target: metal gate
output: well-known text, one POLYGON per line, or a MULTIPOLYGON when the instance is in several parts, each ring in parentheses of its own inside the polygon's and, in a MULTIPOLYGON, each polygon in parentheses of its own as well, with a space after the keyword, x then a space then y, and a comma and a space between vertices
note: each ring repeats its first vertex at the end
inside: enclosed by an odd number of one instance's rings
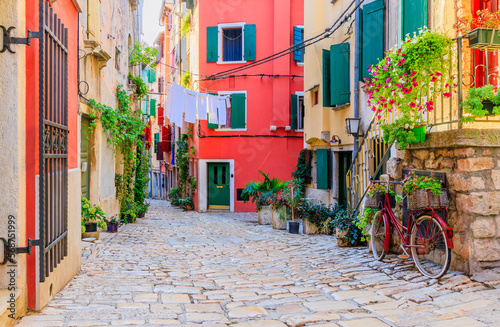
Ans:
POLYGON ((44 281, 49 275, 67 255, 68 249, 67 231, 68 227, 68 154, 67 142, 68 130, 68 30, 49 6, 49 1, 39 0, 39 15, 40 31, 43 31, 40 41, 39 56, 39 186, 39 206, 40 258, 40 282, 44 281))

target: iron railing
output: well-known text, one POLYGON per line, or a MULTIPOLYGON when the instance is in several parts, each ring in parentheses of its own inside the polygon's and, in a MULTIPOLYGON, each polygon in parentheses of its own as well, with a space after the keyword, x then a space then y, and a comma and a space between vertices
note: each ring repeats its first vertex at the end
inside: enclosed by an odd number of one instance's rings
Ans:
POLYGON ((39 121, 40 199, 39 203, 40 217, 40 238, 41 242, 40 265, 40 282, 43 282, 58 265, 68 253, 68 242, 67 238, 68 220, 68 140, 68 31, 49 5, 48 1, 40 0, 40 28, 43 32, 43 37, 40 41, 39 56, 39 121))
MULTIPOLYGON (((468 45, 468 39, 463 37, 457 37, 449 58, 449 74, 457 85, 448 85, 448 91, 453 96, 447 98, 443 96, 439 97, 435 104, 435 109, 431 112, 427 112, 425 117, 428 132, 459 129, 464 128, 500 128, 498 117, 488 117, 477 119, 472 123, 461 123, 463 114, 461 106, 465 92, 468 88, 477 86, 481 83, 486 84, 491 84, 496 81, 496 87, 500 86, 499 70, 500 60, 493 69, 489 68, 489 58, 488 53, 495 52, 498 59, 498 50, 475 50, 463 51, 464 47, 468 45), (485 64, 477 64, 477 51, 484 51, 485 64), (470 67, 475 69, 463 69, 470 61, 470 67), (481 77, 485 79, 480 81, 481 77)), ((379 175, 382 171, 386 162, 389 158, 393 144, 384 144, 382 137, 382 129, 377 123, 374 115, 364 135, 361 139, 357 152, 353 160, 351 167, 346 176, 348 195, 348 205, 350 209, 358 210, 367 192, 370 182, 370 177, 379 175)), ((398 116, 391 114, 387 123, 393 123, 398 116)))

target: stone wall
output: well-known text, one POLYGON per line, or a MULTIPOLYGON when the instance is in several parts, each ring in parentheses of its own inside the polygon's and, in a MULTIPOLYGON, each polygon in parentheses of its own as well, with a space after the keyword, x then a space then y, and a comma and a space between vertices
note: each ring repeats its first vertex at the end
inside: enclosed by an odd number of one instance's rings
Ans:
POLYGON ((492 130, 483 130, 463 129, 452 131, 429 133, 424 143, 413 145, 407 150, 398 150, 396 159, 391 161, 399 161, 399 169, 392 169, 391 174, 397 175, 401 168, 406 168, 430 171, 441 171, 446 173, 447 185, 450 197, 450 203, 448 223, 454 230, 454 246, 451 265, 450 269, 463 271, 469 274, 473 274, 485 268, 500 267, 500 129, 492 130))

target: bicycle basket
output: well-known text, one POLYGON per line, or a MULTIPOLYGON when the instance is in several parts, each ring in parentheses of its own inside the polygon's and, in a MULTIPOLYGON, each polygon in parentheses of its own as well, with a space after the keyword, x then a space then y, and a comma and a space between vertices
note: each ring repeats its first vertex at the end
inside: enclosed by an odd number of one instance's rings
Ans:
POLYGON ((447 191, 444 187, 440 195, 436 195, 427 190, 416 190, 412 193, 407 195, 407 204, 408 210, 417 210, 431 208, 447 208, 449 205, 449 201, 447 191))
MULTIPOLYGON (((366 196, 365 205, 364 207, 366 208, 381 209, 383 206, 385 199, 385 193, 374 193, 376 194, 372 197, 366 196)), ((391 208, 393 208, 396 206, 396 202, 395 195, 391 194, 389 194, 389 200, 391 208)))

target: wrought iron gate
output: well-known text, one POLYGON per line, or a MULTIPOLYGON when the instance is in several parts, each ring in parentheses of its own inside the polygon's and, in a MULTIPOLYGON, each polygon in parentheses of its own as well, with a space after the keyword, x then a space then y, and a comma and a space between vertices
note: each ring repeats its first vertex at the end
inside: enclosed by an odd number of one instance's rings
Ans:
POLYGON ((44 281, 49 275, 67 255, 68 249, 67 231, 68 227, 68 154, 67 142, 68 130, 68 30, 49 6, 49 1, 39 0, 40 12, 39 11, 40 31, 44 31, 40 39, 39 56, 39 174, 39 213, 40 223, 39 228, 41 244, 40 249, 40 282, 44 281))

